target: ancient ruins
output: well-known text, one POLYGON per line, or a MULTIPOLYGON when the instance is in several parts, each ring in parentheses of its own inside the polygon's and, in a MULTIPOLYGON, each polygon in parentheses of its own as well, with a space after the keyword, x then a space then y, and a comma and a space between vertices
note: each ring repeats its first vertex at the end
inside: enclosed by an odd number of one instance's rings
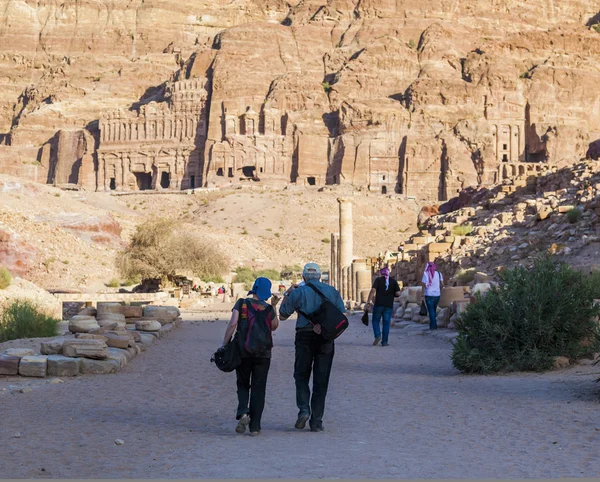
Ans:
POLYGON ((72 4, 59 16, 54 7, 31 7, 31 15, 38 20, 25 28, 17 8, 1 0, 8 23, 0 33, 0 73, 7 88, 0 93, 0 172, 36 181, 100 191, 173 190, 255 184, 282 186, 292 183, 305 186, 344 185, 363 190, 433 200, 448 200, 463 188, 536 175, 543 165, 570 165, 593 153, 599 134, 600 85, 597 68, 600 45, 598 5, 590 0, 565 0, 559 4, 550 0, 441 2, 437 0, 394 2, 375 0, 358 4, 326 1, 266 4, 246 1, 233 5, 175 1, 163 11, 152 5, 122 6, 85 5, 75 13, 72 4), (43 20, 60 16, 60 23, 43 20))

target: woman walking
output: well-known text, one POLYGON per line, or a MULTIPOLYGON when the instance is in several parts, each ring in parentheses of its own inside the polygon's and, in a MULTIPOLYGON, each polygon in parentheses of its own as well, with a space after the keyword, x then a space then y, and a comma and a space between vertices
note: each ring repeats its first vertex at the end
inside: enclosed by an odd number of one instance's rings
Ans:
POLYGON ((232 311, 232 315, 224 336, 224 345, 230 341, 233 334, 237 328, 236 341, 240 349, 241 357, 241 365, 236 369, 238 406, 236 417, 237 422, 236 433, 244 433, 248 425, 252 436, 259 435, 261 428, 261 419, 264 407, 267 378, 270 366, 272 341, 271 332, 277 329, 279 322, 275 309, 280 300, 279 296, 271 294, 271 282, 266 278, 256 278, 252 288, 247 298, 238 300, 232 311), (265 301, 272 297, 270 305, 265 301))
POLYGON ((438 330, 436 312, 441 296, 441 290, 444 286, 443 275, 437 270, 437 266, 432 262, 428 262, 425 269, 422 279, 422 284, 424 288, 425 297, 425 301, 430 322, 430 330, 438 330))

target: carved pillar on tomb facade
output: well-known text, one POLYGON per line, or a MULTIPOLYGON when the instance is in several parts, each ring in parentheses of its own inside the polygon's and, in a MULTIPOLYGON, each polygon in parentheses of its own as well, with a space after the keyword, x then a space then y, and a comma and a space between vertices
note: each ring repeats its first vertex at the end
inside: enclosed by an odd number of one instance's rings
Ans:
POLYGON ((105 181, 105 159, 103 153, 97 153, 98 163, 98 169, 97 174, 98 178, 97 183, 97 189, 98 191, 102 190, 106 190, 105 181))

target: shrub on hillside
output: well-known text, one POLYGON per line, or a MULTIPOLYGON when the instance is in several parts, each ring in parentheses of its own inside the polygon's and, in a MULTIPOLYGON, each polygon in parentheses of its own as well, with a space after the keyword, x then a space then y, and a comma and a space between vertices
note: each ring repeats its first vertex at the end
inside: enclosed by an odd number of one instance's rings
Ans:
POLYGON ((477 272, 478 271, 474 268, 471 268, 467 269, 462 269, 455 275, 455 279, 456 279, 459 285, 465 285, 473 281, 477 272))
POLYGON ((0 315, 0 342, 24 338, 51 337, 57 335, 59 320, 48 315, 41 310, 36 304, 29 300, 14 300, 2 308, 0 315))
POLYGON ((116 288, 120 287, 121 284, 119 280, 115 278, 112 278, 106 285, 106 286, 112 288, 116 288))
POLYGON ((260 277, 264 277, 269 279, 273 281, 281 279, 280 272, 274 269, 254 270, 248 267, 239 267, 235 269, 236 276, 234 281, 237 283, 244 283, 246 289, 250 290, 256 278, 260 277))
POLYGON ((0 289, 5 289, 9 287, 12 281, 12 275, 10 271, 6 268, 4 267, 0 267, 0 289))
POLYGON ((476 303, 469 305, 456 324, 459 333, 452 355, 453 364, 459 370, 470 373, 488 373, 502 370, 515 371, 521 370, 536 371, 550 369, 556 356, 565 356, 573 359, 595 352, 600 342, 597 324, 594 320, 600 310, 594 303, 594 291, 587 276, 563 263, 556 263, 549 257, 536 259, 533 269, 519 267, 501 272, 501 286, 491 289, 484 298, 479 297, 476 303), (593 341, 584 348, 582 341, 593 341))
POLYGON ((569 210, 566 214, 568 221, 572 224, 576 223, 580 220, 582 216, 582 212, 580 209, 574 208, 569 210))
POLYGON ((221 276, 228 268, 226 258, 216 245, 207 242, 184 230, 177 223, 166 220, 148 221, 138 226, 127 249, 117 257, 117 265, 123 279, 141 278, 143 280, 160 279, 164 282, 173 280, 178 273, 190 272, 201 278, 221 276))
POLYGON ((452 235, 455 236, 467 236, 473 233, 474 229, 472 225, 468 224, 463 224, 465 225, 455 226, 452 230, 452 235))

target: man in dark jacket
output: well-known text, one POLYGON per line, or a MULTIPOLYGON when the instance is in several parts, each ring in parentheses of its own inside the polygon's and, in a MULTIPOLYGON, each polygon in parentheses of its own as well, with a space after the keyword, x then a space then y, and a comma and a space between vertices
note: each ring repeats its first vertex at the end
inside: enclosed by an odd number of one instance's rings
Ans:
POLYGON ((321 274, 320 267, 315 263, 308 263, 304 268, 303 272, 304 286, 295 285, 284 293, 284 297, 279 314, 281 320, 287 320, 295 311, 299 313, 296 324, 294 377, 296 385, 296 398, 299 412, 295 428, 304 429, 308 420, 311 431, 318 432, 323 431, 322 419, 324 414, 325 402, 334 353, 334 342, 325 340, 320 334, 320 325, 313 325, 304 314, 310 315, 320 307, 322 299, 309 285, 313 285, 332 303, 342 312, 345 312, 345 306, 339 292, 331 286, 320 282, 321 274), (313 378, 313 388, 312 399, 309 386, 311 371, 313 378))
POLYGON ((394 298, 400 296, 401 292, 397 281, 389 276, 389 269, 385 267, 379 271, 381 275, 375 280, 369 295, 367 305, 367 309, 372 309, 372 323, 374 335, 374 341, 373 345, 377 345, 382 340, 382 346, 388 346, 388 341, 390 329, 394 298), (380 322, 383 317, 383 339, 381 333, 380 322), (373 299, 375 299, 375 303, 373 305, 373 299))

